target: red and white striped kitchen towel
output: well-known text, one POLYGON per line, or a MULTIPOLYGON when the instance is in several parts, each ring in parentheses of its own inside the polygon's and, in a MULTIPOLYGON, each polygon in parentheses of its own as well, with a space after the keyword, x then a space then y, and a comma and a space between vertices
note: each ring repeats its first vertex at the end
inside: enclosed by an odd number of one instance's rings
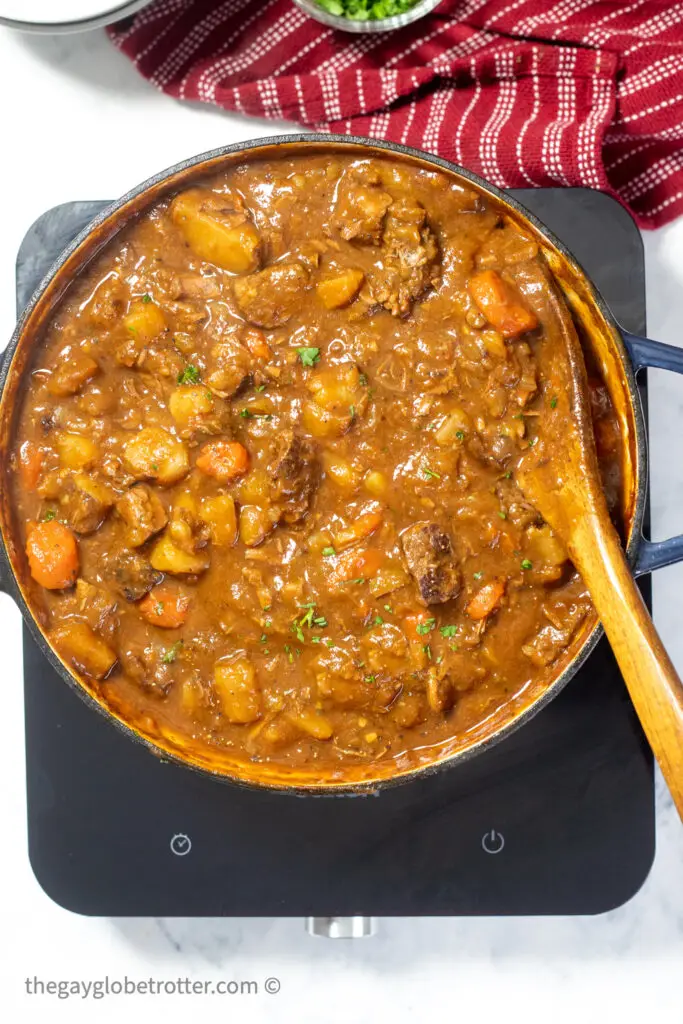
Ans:
POLYGON ((433 14, 397 32, 355 36, 331 30, 308 17, 288 0, 158 0, 110 30, 113 41, 151 82, 174 97, 211 103, 247 114, 295 122, 317 129, 398 141, 439 154, 477 172, 501 187, 584 185, 613 193, 628 207, 643 227, 658 227, 683 212, 683 2, 651 0, 445 0, 433 14))

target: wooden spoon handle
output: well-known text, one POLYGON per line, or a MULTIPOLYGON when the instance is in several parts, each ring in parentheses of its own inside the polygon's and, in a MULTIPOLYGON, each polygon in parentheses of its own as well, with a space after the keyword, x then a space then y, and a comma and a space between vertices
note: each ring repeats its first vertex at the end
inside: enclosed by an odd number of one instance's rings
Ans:
POLYGON ((601 518, 588 515, 573 527, 570 549, 572 559, 589 586, 591 596, 621 670, 637 714, 666 781, 679 814, 683 820, 683 685, 661 641, 635 582, 614 529, 601 518))

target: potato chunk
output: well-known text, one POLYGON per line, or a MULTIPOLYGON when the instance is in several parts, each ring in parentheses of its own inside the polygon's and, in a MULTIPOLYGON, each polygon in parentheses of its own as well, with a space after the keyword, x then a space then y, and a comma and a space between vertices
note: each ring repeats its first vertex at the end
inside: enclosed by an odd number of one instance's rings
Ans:
POLYGON ((261 508, 255 505, 246 505, 241 508, 239 534, 241 542, 248 547, 255 547, 259 545, 278 523, 280 516, 279 510, 270 508, 261 508))
POLYGON ((352 415, 361 411, 367 403, 367 390, 360 384, 360 373, 357 366, 353 363, 343 363, 336 366, 318 371, 309 378, 306 383, 308 389, 311 393, 316 404, 329 412, 348 412, 352 415))
POLYGON ((131 305, 128 313, 124 318, 123 323, 127 331, 144 344, 151 342, 168 327, 162 310, 152 301, 136 300, 131 305))
POLYGON ((51 394, 61 397, 76 394, 85 383, 99 372, 99 366, 97 362, 80 349, 61 355, 60 365, 50 374, 47 384, 47 389, 51 394))
POLYGON ((103 679, 110 673, 117 661, 117 656, 114 650, 85 623, 70 621, 57 627, 49 633, 49 640, 62 656, 67 661, 78 671, 97 680, 103 679))
POLYGON ((182 385, 173 390, 169 398, 168 407, 175 421, 180 425, 185 427, 201 420, 212 413, 214 406, 214 400, 210 390, 200 385, 182 385))
POLYGON ((340 308, 349 305, 356 297, 364 281, 364 273, 356 268, 346 268, 336 276, 325 278, 318 284, 316 292, 325 307, 329 310, 340 308))
POLYGON ((327 451, 322 454, 323 467, 328 478, 341 490, 349 492, 353 491, 359 486, 361 479, 361 473, 351 463, 334 453, 327 451))
POLYGON ((99 451, 97 444, 89 438, 80 434, 64 432, 57 435, 56 444, 61 466, 67 469, 80 470, 96 461, 99 451))
POLYGON ((246 724, 258 720, 262 713, 262 700, 256 677, 254 666, 244 653, 228 660, 216 662, 214 673, 214 688, 219 699, 223 715, 231 722, 237 724, 246 724))
POLYGON ((303 707, 298 710, 286 712, 285 716, 298 730, 315 739, 322 740, 329 740, 333 734, 333 727, 328 717, 309 707, 303 707))
POLYGON ((202 500, 199 512, 200 518, 210 526, 212 542, 219 546, 232 546, 235 542, 237 535, 237 523, 235 503, 232 497, 228 495, 219 495, 202 500))
POLYGON ((150 563, 156 571, 178 575, 193 575, 203 573, 210 565, 210 555, 207 549, 192 552, 179 546, 167 531, 155 543, 150 556, 150 563))
POLYGON ((352 417, 350 412, 346 415, 329 412, 310 400, 302 405, 302 423, 306 431, 314 437, 322 439, 342 436, 349 428, 352 422, 352 417))
POLYGON ((189 190, 176 197, 171 208, 172 219, 184 236, 189 246, 200 259, 235 274, 244 274, 254 271, 260 264, 260 235, 250 219, 240 196, 230 193, 219 193, 197 188, 189 190))
POLYGON ((183 478, 189 470, 189 459, 186 445, 174 437, 165 429, 158 427, 146 427, 141 430, 125 445, 123 453, 126 467, 137 479, 150 478, 163 485, 169 485, 183 478))

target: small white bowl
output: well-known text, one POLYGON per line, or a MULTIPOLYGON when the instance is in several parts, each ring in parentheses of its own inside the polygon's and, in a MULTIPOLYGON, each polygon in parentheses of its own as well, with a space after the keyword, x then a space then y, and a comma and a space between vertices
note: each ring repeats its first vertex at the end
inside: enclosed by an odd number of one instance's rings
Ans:
POLYGON ((401 14, 377 20, 356 20, 331 14, 312 0, 292 0, 298 7, 311 17, 319 22, 339 30, 354 33, 377 33, 391 31, 416 21, 434 10, 443 0, 419 0, 413 7, 401 14))

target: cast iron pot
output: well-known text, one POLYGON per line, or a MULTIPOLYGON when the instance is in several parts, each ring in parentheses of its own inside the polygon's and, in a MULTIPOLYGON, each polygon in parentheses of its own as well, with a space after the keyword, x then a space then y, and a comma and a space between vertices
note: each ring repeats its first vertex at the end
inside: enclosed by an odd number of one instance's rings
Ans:
POLYGON ((620 422, 624 492, 622 519, 626 551, 635 576, 683 560, 683 535, 655 543, 641 536, 647 486, 647 452, 645 424, 635 377, 643 367, 658 367, 683 372, 683 350, 634 336, 621 329, 590 280, 561 242, 521 205, 479 177, 434 156, 393 144, 343 136, 300 135, 268 138, 221 148, 185 161, 149 179, 99 214, 61 255, 35 293, 17 324, 0 370, 0 467, 5 485, 0 496, 0 586, 16 600, 34 638, 52 666, 79 696, 153 753, 224 780, 297 792, 361 791, 401 781, 461 762, 497 743, 527 721, 559 693, 589 656, 602 634, 594 615, 556 665, 552 678, 514 698, 481 726, 456 743, 433 748, 429 756, 400 770, 391 761, 329 769, 302 769, 240 761, 225 754, 191 746, 191 741, 177 734, 155 732, 148 722, 128 719, 108 706, 92 682, 71 670, 47 641, 35 600, 30 601, 31 583, 22 546, 18 543, 8 483, 10 442, 23 372, 30 364, 33 348, 71 282, 131 218, 170 193, 245 160, 271 159, 314 152, 346 154, 364 158, 375 155, 447 173, 479 191, 536 238, 608 388, 620 422))

